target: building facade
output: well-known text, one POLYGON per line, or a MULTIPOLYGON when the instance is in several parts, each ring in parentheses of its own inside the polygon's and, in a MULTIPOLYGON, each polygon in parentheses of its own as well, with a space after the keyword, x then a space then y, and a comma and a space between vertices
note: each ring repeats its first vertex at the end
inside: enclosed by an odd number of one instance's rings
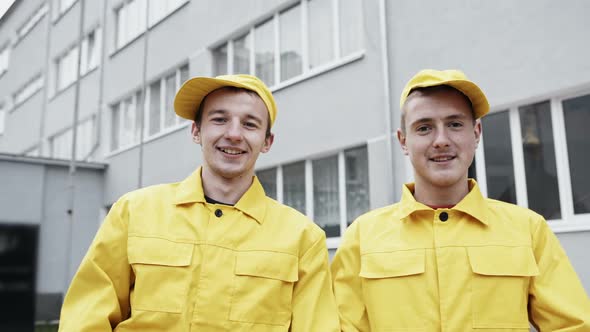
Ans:
MULTIPOLYGON (((585 243, 590 239, 590 178, 583 174, 590 164, 585 148, 585 125, 590 123, 590 46, 586 42, 590 24, 586 18, 590 3, 584 0, 475 2, 471 1, 301 0, 202 1, 194 0, 17 0, 0 21, 0 152, 44 158, 99 162, 109 165, 104 174, 101 203, 95 210, 107 209, 122 193, 152 184, 180 181, 201 163, 201 154, 189 137, 190 122, 176 117, 172 105, 175 92, 188 77, 232 73, 252 73, 262 78, 273 90, 279 110, 274 130, 276 138, 271 152, 260 157, 256 171, 269 195, 307 214, 326 231, 331 252, 337 248, 345 228, 361 213, 399 200, 402 184, 412 180, 412 168, 399 147, 394 134, 399 125, 399 95, 406 81, 422 68, 458 68, 466 72, 486 92, 493 111, 483 120, 483 137, 471 171, 486 196, 529 207, 544 215, 564 246, 586 288, 590 291, 590 270, 585 243)), ((95 232, 97 220, 78 220, 95 232)))

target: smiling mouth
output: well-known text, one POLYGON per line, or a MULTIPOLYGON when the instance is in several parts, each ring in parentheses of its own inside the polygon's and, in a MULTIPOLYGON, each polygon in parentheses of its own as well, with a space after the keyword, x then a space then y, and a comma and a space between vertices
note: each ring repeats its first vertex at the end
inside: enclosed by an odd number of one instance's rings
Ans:
POLYGON ((443 156, 439 157, 432 158, 429 160, 436 162, 444 162, 449 161, 455 159, 455 156, 443 156))
POLYGON ((243 154, 246 152, 238 149, 226 148, 217 148, 218 150, 227 154, 234 155, 238 155, 243 154))

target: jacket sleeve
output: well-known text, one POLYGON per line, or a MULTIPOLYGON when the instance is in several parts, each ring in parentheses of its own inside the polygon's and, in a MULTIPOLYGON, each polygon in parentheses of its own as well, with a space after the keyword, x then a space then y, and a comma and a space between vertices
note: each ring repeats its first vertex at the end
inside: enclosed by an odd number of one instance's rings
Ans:
POLYGON ((533 248, 540 274, 532 279, 530 287, 529 315, 531 322, 538 331, 590 331, 590 301, 567 256, 554 233, 550 230, 545 220, 541 220, 533 236, 533 248))
POLYGON ((339 312, 341 331, 348 332, 366 332, 370 331, 370 326, 365 306, 363 301, 361 279, 359 275, 361 266, 358 230, 358 222, 354 222, 347 230, 343 240, 335 255, 331 266, 331 270, 333 277, 333 284, 335 296, 339 312))
POLYGON ((117 324, 129 317, 129 296, 132 273, 127 258, 127 203, 120 201, 114 204, 98 232, 71 283, 62 305, 59 332, 112 331, 117 324))
POLYGON ((340 331, 338 323, 338 314, 332 290, 329 266, 328 249, 327 251, 324 232, 305 252, 299 260, 299 278, 294 286, 293 295, 293 312, 290 332, 305 332, 316 331, 329 332, 340 331))

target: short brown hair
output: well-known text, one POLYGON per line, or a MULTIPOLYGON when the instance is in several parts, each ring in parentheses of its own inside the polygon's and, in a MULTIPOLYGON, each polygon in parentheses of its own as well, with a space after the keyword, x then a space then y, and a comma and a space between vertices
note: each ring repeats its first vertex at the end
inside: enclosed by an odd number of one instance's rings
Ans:
MULTIPOLYGON (((221 90, 237 93, 238 92, 245 92, 250 95, 255 96, 260 98, 256 92, 254 91, 242 88, 230 86, 226 86, 215 90, 211 92, 206 96, 202 100, 196 113, 194 121, 197 127, 200 128, 204 106, 207 98, 211 93, 221 90)), ((267 114, 267 125, 265 137, 269 138, 271 134, 271 123, 270 114, 267 114)))
POLYGON ((403 134, 406 130, 405 126, 406 104, 410 100, 411 96, 415 94, 424 95, 428 96, 436 93, 445 92, 450 92, 459 93, 464 99, 469 106, 473 120, 473 124, 476 121, 475 116, 475 111, 473 105, 471 101, 467 96, 457 89, 448 85, 439 85, 437 86, 423 87, 412 89, 409 94, 401 110, 401 122, 400 127, 403 134))

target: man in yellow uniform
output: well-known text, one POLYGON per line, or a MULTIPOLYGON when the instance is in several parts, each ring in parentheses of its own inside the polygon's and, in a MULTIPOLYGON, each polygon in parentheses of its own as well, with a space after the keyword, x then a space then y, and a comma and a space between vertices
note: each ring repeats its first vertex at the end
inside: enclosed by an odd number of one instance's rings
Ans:
POLYGON ((423 70, 408 82, 401 96, 401 128, 396 131, 401 147, 413 165, 415 182, 403 186, 401 200, 396 204, 372 211, 358 218, 348 229, 332 263, 334 290, 340 314, 342 331, 529 331, 529 321, 540 331, 590 331, 590 302, 564 251, 542 216, 528 209, 483 197, 476 182, 467 176, 482 131, 480 120, 489 110, 489 105, 483 92, 460 71, 423 70))
POLYGON ((199 77, 188 80, 177 93, 174 105, 176 113, 183 118, 194 120, 192 127, 192 139, 202 147, 203 165, 182 182, 154 186, 127 193, 114 204, 99 231, 72 282, 63 304, 59 331, 257 331, 280 332, 339 331, 337 310, 332 290, 325 236, 322 230, 302 214, 267 197, 253 170, 259 153, 269 152, 274 137, 270 130, 276 118, 277 109, 271 92, 258 78, 247 75, 228 75, 215 78, 199 77))

